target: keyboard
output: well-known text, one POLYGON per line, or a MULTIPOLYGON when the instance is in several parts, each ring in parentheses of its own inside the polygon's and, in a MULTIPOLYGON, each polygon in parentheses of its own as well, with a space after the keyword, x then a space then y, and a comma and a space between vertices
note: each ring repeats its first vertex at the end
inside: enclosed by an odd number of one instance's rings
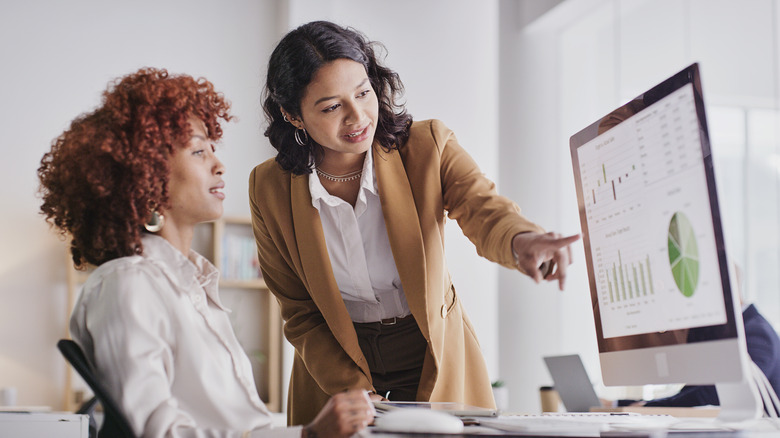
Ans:
POLYGON ((714 418, 678 418, 667 415, 650 415, 624 412, 614 413, 595 412, 593 413, 552 413, 521 415, 503 415, 497 418, 479 419, 480 426, 518 434, 577 436, 590 437, 603 437, 612 432, 642 432, 663 431, 667 433, 742 431, 780 431, 780 420, 767 418, 733 423, 725 423, 714 418))
POLYGON ((505 415, 498 418, 480 419, 481 426, 512 433, 542 435, 554 435, 601 436, 603 432, 622 430, 665 430, 678 420, 668 415, 646 415, 622 412, 618 413, 548 413, 532 415, 505 415))

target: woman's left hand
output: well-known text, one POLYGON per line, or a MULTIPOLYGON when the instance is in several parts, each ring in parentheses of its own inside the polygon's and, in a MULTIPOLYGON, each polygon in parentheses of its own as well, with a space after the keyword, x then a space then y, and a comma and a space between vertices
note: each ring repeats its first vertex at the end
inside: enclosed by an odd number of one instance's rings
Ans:
POLYGON ((550 232, 544 234, 532 232, 516 234, 512 241, 512 248, 516 258, 517 267, 534 279, 537 284, 544 279, 550 281, 558 280, 560 290, 564 289, 566 270, 572 259, 572 253, 570 245, 580 239, 580 234, 563 237, 558 233, 550 232))

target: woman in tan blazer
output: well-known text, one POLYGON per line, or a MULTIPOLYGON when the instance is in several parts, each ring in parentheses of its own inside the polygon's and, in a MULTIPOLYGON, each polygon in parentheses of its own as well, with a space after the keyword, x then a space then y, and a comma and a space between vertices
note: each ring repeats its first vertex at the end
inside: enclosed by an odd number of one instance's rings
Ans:
POLYGON ((446 216, 457 221, 480 255, 539 280, 558 280, 562 288, 572 243, 580 236, 563 237, 546 232, 523 217, 514 203, 496 193, 494 184, 487 180, 447 127, 438 120, 416 122, 395 102, 403 87, 396 73, 377 63, 373 43, 357 32, 328 22, 311 22, 289 32, 270 56, 264 107, 269 124, 266 134, 279 155, 257 166, 250 175, 250 202, 260 261, 265 281, 280 303, 287 338, 295 348, 288 406, 289 424, 307 424, 332 394, 355 388, 367 389, 375 399, 465 402, 476 406, 495 407, 488 376, 476 335, 464 311, 444 261, 444 225, 446 216))

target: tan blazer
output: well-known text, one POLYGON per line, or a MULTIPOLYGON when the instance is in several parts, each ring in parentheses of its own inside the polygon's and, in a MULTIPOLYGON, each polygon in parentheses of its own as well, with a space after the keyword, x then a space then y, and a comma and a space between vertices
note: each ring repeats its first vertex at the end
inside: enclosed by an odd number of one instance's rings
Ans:
MULTIPOLYGON (((456 220, 482 256, 515 270, 510 243, 515 233, 543 230, 521 216, 518 207, 511 201, 497 195, 494 184, 484 177, 471 157, 461 148, 452 132, 440 120, 413 122, 408 142, 398 151, 386 152, 375 146, 373 153, 378 188, 392 252, 411 311, 428 343, 417 399, 435 401, 459 401, 478 406, 495 407, 485 364, 474 329, 463 310, 445 264, 444 227, 446 217, 456 220)), ((318 212, 312 205, 308 184, 308 175, 296 176, 283 171, 272 158, 252 170, 249 183, 251 211, 261 267, 266 283, 279 302, 284 322, 284 333, 295 349, 288 404, 288 423, 305 425, 313 419, 331 395, 352 388, 373 389, 370 371, 358 343, 354 328, 333 276, 318 212)))

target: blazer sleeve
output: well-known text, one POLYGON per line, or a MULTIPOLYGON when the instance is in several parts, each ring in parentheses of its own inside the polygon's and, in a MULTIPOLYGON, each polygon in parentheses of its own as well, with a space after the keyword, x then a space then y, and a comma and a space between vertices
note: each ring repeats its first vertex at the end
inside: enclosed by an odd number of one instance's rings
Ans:
POLYGON ((757 310, 752 304, 743 313, 743 318, 745 330, 747 349, 750 357, 759 367, 767 377, 772 377, 774 373, 777 373, 778 363, 780 363, 780 339, 772 326, 757 310))
POLYGON ((520 209, 514 202, 498 194, 494 183, 483 174, 476 163, 458 142, 453 132, 440 121, 433 120, 430 126, 434 141, 441 154, 440 173, 442 186, 443 206, 450 218, 456 220, 463 232, 475 246, 479 255, 511 269, 517 269, 512 253, 511 244, 512 239, 516 234, 526 232, 545 232, 542 228, 530 221, 521 214, 520 209))
MULTIPOLYGON (((258 169, 251 171, 249 184, 250 190, 250 204, 253 227, 262 273, 267 286, 277 299, 285 322, 284 327, 285 336, 303 360, 308 372, 324 392, 330 396, 349 389, 358 389, 373 390, 373 387, 365 374, 339 344, 303 282, 297 273, 293 257, 287 249, 287 239, 293 239, 282 231, 282 226, 275 223, 277 212, 272 211, 275 204, 259 200, 258 196, 275 197, 271 190, 259 190, 257 184, 274 187, 274 191, 278 194, 278 188, 269 181, 258 182, 258 169), (264 212, 270 217, 265 217, 264 212)), ((290 221, 290 234, 293 228, 290 221)))

